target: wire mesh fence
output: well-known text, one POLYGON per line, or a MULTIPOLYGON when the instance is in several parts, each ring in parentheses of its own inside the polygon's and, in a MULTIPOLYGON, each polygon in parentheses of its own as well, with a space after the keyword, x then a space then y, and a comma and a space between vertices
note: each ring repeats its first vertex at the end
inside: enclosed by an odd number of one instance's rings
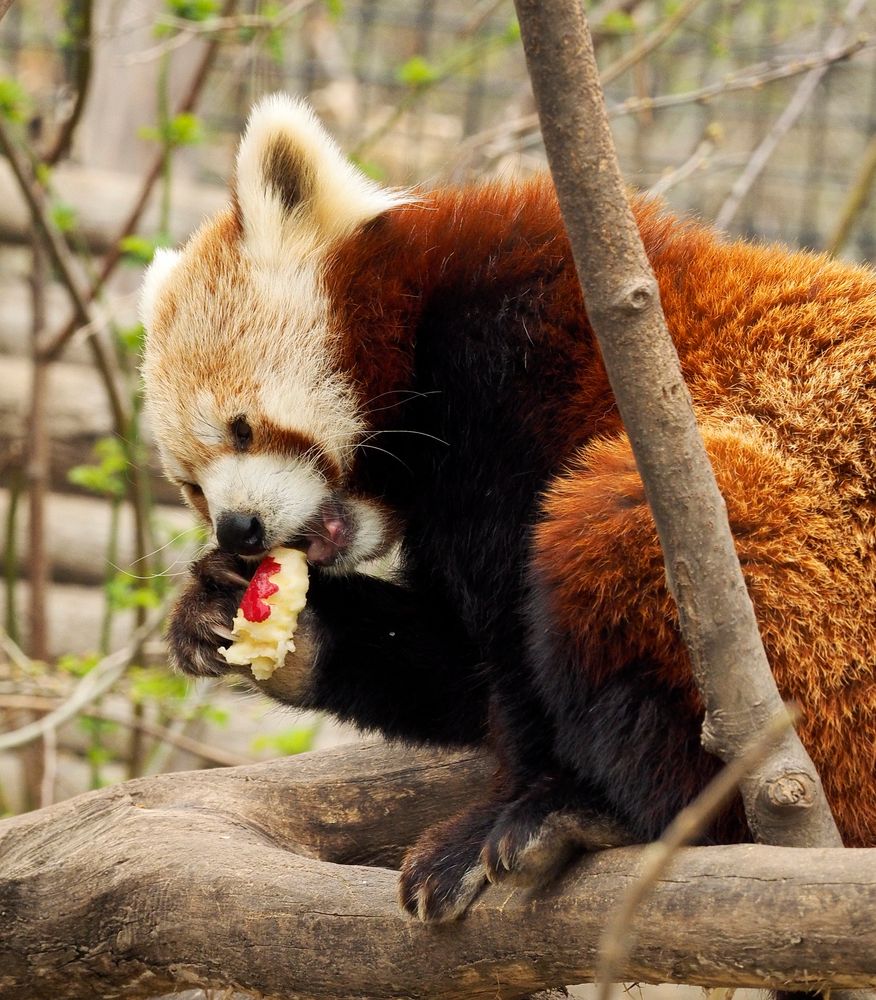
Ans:
MULTIPOLYGON (((860 178, 866 149, 876 130, 876 11, 864 0, 608 0, 589 9, 601 64, 612 76, 623 59, 631 64, 606 86, 622 163, 632 186, 658 189, 676 207, 720 219, 733 231, 819 248, 830 245, 850 190, 860 178), (726 199, 757 148, 772 136, 795 99, 799 112, 732 213, 726 199), (800 98, 800 86, 811 74, 821 74, 809 97, 800 98)), ((510 0, 342 0, 280 4, 252 0, 236 5, 235 17, 252 19, 244 26, 224 29, 218 63, 202 109, 214 143, 201 150, 200 172, 213 180, 226 172, 233 144, 252 100, 279 88, 308 95, 343 143, 368 169, 393 183, 470 179, 492 173, 540 169, 544 162, 510 0), (217 162, 215 143, 230 153, 217 162)), ((192 21, 188 45, 166 44, 152 26, 170 11, 194 16, 180 0, 165 3, 112 0, 104 5, 101 42, 111 60, 136 30, 143 36, 141 61, 158 63, 169 51, 180 66, 209 33, 210 20, 192 21)), ((27 73, 57 50, 64 27, 61 15, 24 4, 3 25, 0 54, 9 74, 27 73)), ((865 259, 874 256, 874 205, 859 211, 844 253, 865 259)), ((55 59, 44 86, 55 101, 64 63, 55 59)))

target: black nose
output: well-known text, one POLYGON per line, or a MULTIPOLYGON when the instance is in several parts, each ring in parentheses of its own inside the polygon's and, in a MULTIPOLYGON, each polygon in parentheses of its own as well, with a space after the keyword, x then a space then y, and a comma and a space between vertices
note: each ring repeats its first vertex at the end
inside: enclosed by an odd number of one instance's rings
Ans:
POLYGON ((221 515, 217 521, 216 528, 217 540, 221 549, 230 553, 245 555, 257 554, 265 549, 264 525, 258 516, 250 513, 228 512, 221 515))

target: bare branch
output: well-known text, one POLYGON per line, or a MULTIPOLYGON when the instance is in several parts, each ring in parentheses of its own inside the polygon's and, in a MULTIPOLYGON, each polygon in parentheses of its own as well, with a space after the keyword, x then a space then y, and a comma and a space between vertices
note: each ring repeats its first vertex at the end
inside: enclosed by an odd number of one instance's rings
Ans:
MULTIPOLYGON (((767 84, 799 75, 817 68, 828 67, 874 47, 876 40, 872 35, 866 34, 831 52, 820 50, 777 65, 761 63, 746 67, 726 76, 722 80, 688 91, 651 97, 632 97, 608 108, 608 116, 612 118, 695 103, 706 103, 726 94, 746 90, 756 90, 767 84)), ((484 130, 469 137, 460 145, 460 157, 471 158, 478 150, 495 143, 500 144, 490 154, 488 162, 492 162, 515 149, 525 149, 539 139, 538 114, 527 114, 484 130)))
POLYGON ((90 86, 92 65, 92 44, 93 0, 85 0, 80 10, 74 15, 77 21, 73 33, 76 48, 75 96, 72 108, 63 123, 51 149, 41 158, 49 166, 55 165, 69 150, 77 127, 83 113, 90 86))
POLYGON ((854 224, 867 201, 876 178, 876 134, 870 140, 865 150, 858 173, 849 191, 838 218, 834 232, 828 242, 827 252, 835 256, 843 249, 854 224))
POLYGON ((13 0, 0 0, 0 22, 8 11, 12 5, 13 0))
MULTIPOLYGON (((828 70, 829 61, 809 71, 797 87, 791 99, 752 155, 743 171, 732 186, 730 193, 717 213, 715 223, 720 228, 726 228, 734 218, 740 204, 763 170, 782 137, 790 130, 808 104, 822 78, 828 70)), ((842 50, 854 28, 856 19, 869 0, 850 0, 843 14, 843 23, 832 32, 824 49, 825 57, 842 50)))
POLYGON ((602 85, 605 86, 640 62, 661 45, 695 10, 703 0, 686 0, 663 20, 653 32, 644 38, 601 72, 602 85))
MULTIPOLYGON (((177 732, 166 726, 155 723, 145 718, 134 718, 90 704, 79 713, 84 717, 97 719, 131 729, 136 729, 148 736, 198 757, 207 762, 221 766, 236 766, 252 763, 253 758, 230 752, 177 732)), ((0 693, 0 710, 9 709, 48 713, 63 705, 62 699, 38 695, 0 693)))
POLYGON ((150 615, 142 626, 135 630, 128 644, 100 660, 96 666, 85 675, 65 702, 39 720, 5 734, 0 734, 0 751, 24 745, 43 736, 46 732, 63 724, 112 687, 125 671, 144 640, 159 629, 168 606, 164 604, 150 615))

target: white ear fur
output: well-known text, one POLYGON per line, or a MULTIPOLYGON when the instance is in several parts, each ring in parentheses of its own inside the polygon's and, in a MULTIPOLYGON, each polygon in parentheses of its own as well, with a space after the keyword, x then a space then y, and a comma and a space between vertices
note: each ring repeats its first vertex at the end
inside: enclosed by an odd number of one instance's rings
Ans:
POLYGON ((290 250, 305 253, 322 243, 338 238, 390 208, 411 200, 404 193, 381 189, 348 161, 305 102, 280 93, 262 99, 253 110, 237 156, 236 191, 247 249, 256 260, 270 261, 288 257, 290 250))
POLYGON ((145 273, 141 287, 139 309, 140 319, 146 330, 150 330, 154 316, 156 302, 162 288, 179 261, 182 255, 179 251, 164 249, 158 249, 155 253, 152 261, 145 273))

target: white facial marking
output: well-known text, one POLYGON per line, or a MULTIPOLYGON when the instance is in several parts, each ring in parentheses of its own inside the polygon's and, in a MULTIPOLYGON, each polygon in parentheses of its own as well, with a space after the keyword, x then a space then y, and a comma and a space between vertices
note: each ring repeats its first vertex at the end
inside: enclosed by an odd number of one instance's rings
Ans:
POLYGON ((142 324, 148 330, 152 323, 156 304, 162 288, 182 256, 181 252, 167 249, 157 250, 149 267, 145 273, 141 288, 139 310, 142 324))
POLYGON ((347 502, 355 521, 356 532, 354 543, 349 554, 352 561, 358 563, 375 558, 381 555, 386 544, 386 529, 385 518, 380 509, 369 503, 356 498, 352 498, 347 502))
POLYGON ((202 477, 201 482, 213 521, 226 512, 252 513, 261 519, 265 528, 266 548, 271 548, 299 534, 317 514, 331 496, 323 478, 314 465, 299 458, 283 458, 276 455, 224 455, 211 463, 202 477))

